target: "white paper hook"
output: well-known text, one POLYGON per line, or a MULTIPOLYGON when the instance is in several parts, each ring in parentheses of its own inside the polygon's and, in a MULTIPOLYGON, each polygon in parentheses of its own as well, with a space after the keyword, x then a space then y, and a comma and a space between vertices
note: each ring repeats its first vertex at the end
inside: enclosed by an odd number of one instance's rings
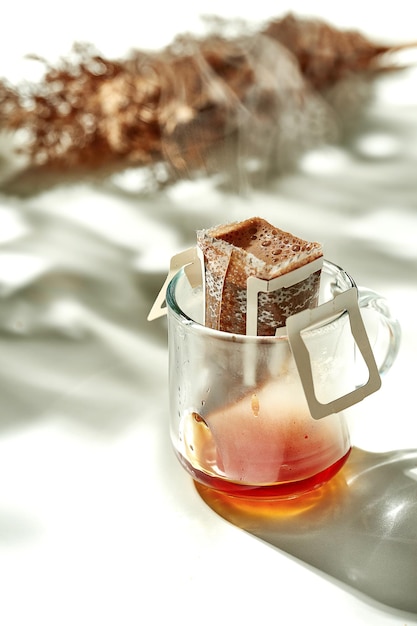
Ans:
POLYGON ((200 255, 199 249, 194 246, 175 255, 171 258, 169 271, 164 283, 148 315, 147 320, 152 321, 166 314, 166 306, 163 305, 165 301, 166 291, 169 284, 174 275, 183 267, 190 284, 194 288, 200 286, 203 281, 202 261, 200 255))
POLYGON ((333 413, 337 413, 359 402, 369 395, 377 391, 381 386, 381 379, 359 308, 357 287, 353 287, 335 296, 332 300, 312 309, 306 309, 287 318, 286 325, 288 338, 307 401, 311 415, 315 419, 319 419, 333 413), (368 369, 369 377, 366 383, 350 392, 327 403, 321 403, 317 398, 314 387, 312 366, 309 352, 301 335, 302 331, 321 323, 328 321, 344 312, 348 313, 352 335, 368 369))

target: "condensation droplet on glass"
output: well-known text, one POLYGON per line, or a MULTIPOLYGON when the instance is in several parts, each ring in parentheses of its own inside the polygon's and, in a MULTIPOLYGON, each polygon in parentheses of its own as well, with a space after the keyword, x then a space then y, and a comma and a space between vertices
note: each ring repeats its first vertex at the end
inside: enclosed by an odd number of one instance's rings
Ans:
POLYGON ((207 424, 204 419, 199 413, 193 411, 192 416, 196 423, 203 424, 207 427, 208 427, 207 424))
POLYGON ((251 401, 251 409, 254 416, 257 417, 259 416, 259 407, 260 409, 259 403, 259 399, 257 395, 258 394, 252 394, 251 401))

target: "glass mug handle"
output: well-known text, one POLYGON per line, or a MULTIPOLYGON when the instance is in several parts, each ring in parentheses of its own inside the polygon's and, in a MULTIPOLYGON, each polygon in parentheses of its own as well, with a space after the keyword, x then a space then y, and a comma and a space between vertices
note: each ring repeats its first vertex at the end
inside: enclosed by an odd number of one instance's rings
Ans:
POLYGON ((391 314, 386 300, 378 294, 370 290, 353 287, 340 293, 332 300, 312 309, 306 309, 287 318, 286 327, 289 342, 311 414, 314 419, 320 419, 334 413, 338 413, 362 400, 379 389, 381 385, 380 375, 390 368, 398 352, 401 336, 399 323, 391 314), (364 384, 359 384, 351 391, 326 403, 320 402, 317 398, 310 355, 301 333, 314 325, 329 321, 333 317, 346 312, 348 314, 352 336, 356 343, 357 352, 361 354, 363 364, 367 367, 368 379, 364 384), (381 326, 385 332, 380 332, 381 326))
POLYGON ((379 372, 382 375, 390 369, 397 357, 401 341, 401 328, 399 323, 391 311, 387 300, 378 293, 367 288, 358 287, 358 303, 372 347, 379 372))

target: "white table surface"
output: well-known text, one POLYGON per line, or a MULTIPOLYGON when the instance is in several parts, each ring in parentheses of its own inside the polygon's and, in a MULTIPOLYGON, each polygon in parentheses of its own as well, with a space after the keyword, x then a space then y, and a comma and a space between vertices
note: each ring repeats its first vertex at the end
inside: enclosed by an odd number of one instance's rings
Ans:
MULTIPOLYGON (((378 82, 376 99, 365 115, 363 135, 348 146, 327 147, 303 158, 297 171, 277 179, 269 190, 254 190, 245 197, 224 194, 209 181, 179 184, 149 196, 117 193, 107 185, 72 184, 21 197, 0 191, 0 619, 1 626, 122 626, 168 624, 232 624, 411 625, 417 618, 372 601, 222 519, 202 501, 171 451, 168 434, 167 353, 164 321, 145 322, 171 255, 189 245, 197 228, 259 214, 280 227, 323 242, 327 257, 345 268, 360 282, 388 296, 403 326, 402 350, 381 391, 363 402, 354 417, 353 442, 370 452, 417 447, 415 379, 417 284, 417 70, 412 69, 378 82)), ((184 3, 154 3, 146 9, 128 7, 130 3, 75 3, 60 9, 45 0, 34 3, 17 0, 8 8, 0 46, 0 71, 18 75, 22 53, 65 54, 76 38, 95 42, 106 54, 121 54, 128 46, 147 47, 168 43, 173 33, 196 27, 199 12, 262 19, 292 11, 311 14, 310 2, 257 2, 243 10, 238 2, 201 2, 192 10, 184 3), (48 11, 53 13, 52 23, 45 21, 48 11)), ((357 27, 370 35, 391 41, 417 39, 411 4, 402 0, 393 4, 316 2, 315 13, 340 26, 357 27)))

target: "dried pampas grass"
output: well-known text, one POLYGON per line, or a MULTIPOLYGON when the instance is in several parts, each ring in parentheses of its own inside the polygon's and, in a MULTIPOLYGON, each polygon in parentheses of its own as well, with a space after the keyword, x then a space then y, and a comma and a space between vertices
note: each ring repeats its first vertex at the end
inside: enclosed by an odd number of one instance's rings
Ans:
POLYGON ((24 159, 12 184, 21 188, 25 179, 50 184, 65 179, 106 175, 132 167, 148 169, 159 186, 181 178, 216 174, 224 184, 262 181, 265 177, 293 166, 302 151, 324 142, 336 140, 343 129, 343 120, 357 116, 369 96, 372 80, 381 73, 396 68, 387 56, 397 48, 371 42, 357 32, 339 30, 324 22, 287 15, 254 32, 248 28, 235 37, 226 37, 224 24, 218 19, 206 37, 198 38, 189 34, 180 36, 168 47, 158 52, 133 51, 127 59, 108 60, 89 45, 76 44, 70 57, 51 67, 45 62, 45 77, 37 84, 13 85, 0 81, 0 130, 13 136, 15 153, 24 159))

